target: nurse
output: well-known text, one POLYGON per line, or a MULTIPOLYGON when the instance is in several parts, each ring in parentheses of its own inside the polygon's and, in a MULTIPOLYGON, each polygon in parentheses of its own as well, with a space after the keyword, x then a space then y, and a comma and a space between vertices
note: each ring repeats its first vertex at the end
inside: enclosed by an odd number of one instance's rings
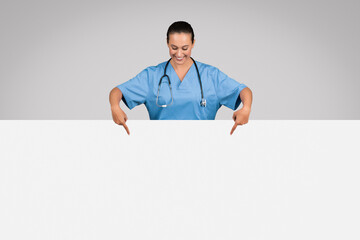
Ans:
POLYGON ((146 68, 130 80, 115 87, 110 93, 109 97, 113 119, 116 124, 122 125, 129 135, 130 132, 125 122, 128 120, 126 113, 120 108, 120 100, 123 100, 124 103, 130 110, 136 106, 141 104, 145 104, 151 120, 214 120, 218 109, 223 105, 235 111, 232 117, 235 123, 230 132, 231 135, 238 125, 242 125, 248 122, 251 109, 252 99, 252 92, 246 85, 238 82, 231 78, 215 67, 196 60, 191 57, 191 52, 195 42, 193 29, 189 23, 182 21, 172 23, 167 32, 167 44, 169 49, 170 59, 155 66, 150 66, 146 68), (243 107, 235 112, 242 101, 243 107))

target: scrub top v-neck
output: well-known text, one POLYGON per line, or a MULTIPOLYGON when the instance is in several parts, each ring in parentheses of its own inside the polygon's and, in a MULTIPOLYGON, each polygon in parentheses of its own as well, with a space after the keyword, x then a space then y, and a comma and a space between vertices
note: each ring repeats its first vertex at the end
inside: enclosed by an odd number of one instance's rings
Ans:
MULTIPOLYGON (((167 61, 154 66, 147 67, 133 78, 117 86, 121 91, 123 96, 122 99, 125 104, 130 110, 136 106, 141 104, 145 104, 151 120, 214 120, 218 109, 223 105, 233 110, 237 109, 241 102, 239 95, 242 89, 246 88, 246 86, 229 77, 217 68, 207 64, 196 61, 201 78, 204 95, 206 102, 206 107, 200 106, 201 98, 201 90, 194 62, 191 66, 181 82, 173 66, 169 63, 166 73, 170 77, 173 99, 173 103, 167 107, 160 107, 156 105, 156 100, 160 79, 163 75, 165 66, 167 61)), ((171 102, 171 96, 168 81, 163 77, 158 100, 160 104, 167 104, 171 102)))
POLYGON ((194 63, 192 63, 190 67, 184 77, 183 80, 180 80, 180 79, 174 68, 171 63, 171 61, 168 66, 167 70, 168 72, 170 68, 171 68, 170 72, 173 73, 173 76, 170 76, 170 80, 174 79, 175 77, 178 82, 178 88, 182 87, 184 84, 183 85, 184 79, 185 81, 187 77, 188 78, 192 71, 195 71, 195 75, 196 73, 197 75, 194 63))

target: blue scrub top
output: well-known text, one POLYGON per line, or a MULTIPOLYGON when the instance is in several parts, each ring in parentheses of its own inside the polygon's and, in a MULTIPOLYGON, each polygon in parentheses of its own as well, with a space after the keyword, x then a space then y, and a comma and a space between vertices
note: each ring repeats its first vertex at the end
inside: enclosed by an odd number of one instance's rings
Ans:
MULTIPOLYGON (((133 78, 117 86, 121 91, 123 95, 122 99, 125 104, 130 110, 136 106, 144 103, 148 111, 151 120, 214 120, 218 109, 223 105, 233 110, 237 109, 241 102, 239 94, 246 86, 229 77, 217 68, 212 66, 195 60, 200 73, 204 97, 206 100, 206 107, 200 106, 201 98, 201 90, 195 65, 194 62, 181 82, 170 62, 166 72, 170 79, 173 98, 173 103, 167 107, 160 107, 156 105, 156 100, 159 82, 164 73, 164 69, 167 61, 161 63, 156 66, 150 66, 143 70, 133 78)), ((162 81, 158 102, 159 105, 171 103, 171 97, 169 83, 166 77, 162 81)))

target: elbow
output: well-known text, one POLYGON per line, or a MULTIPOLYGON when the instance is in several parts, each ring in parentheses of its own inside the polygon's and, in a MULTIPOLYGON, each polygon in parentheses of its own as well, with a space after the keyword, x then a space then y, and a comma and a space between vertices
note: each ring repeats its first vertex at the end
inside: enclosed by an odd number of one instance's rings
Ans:
POLYGON ((114 87, 110 92, 109 95, 115 94, 118 93, 118 94, 121 93, 120 89, 118 87, 114 87))

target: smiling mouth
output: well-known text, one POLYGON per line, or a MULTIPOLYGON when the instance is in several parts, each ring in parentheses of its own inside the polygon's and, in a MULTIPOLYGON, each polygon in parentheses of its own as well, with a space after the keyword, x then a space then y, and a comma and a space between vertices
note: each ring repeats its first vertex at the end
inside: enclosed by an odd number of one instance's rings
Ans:
POLYGON ((174 57, 179 61, 180 61, 184 59, 184 57, 180 58, 174 57))

